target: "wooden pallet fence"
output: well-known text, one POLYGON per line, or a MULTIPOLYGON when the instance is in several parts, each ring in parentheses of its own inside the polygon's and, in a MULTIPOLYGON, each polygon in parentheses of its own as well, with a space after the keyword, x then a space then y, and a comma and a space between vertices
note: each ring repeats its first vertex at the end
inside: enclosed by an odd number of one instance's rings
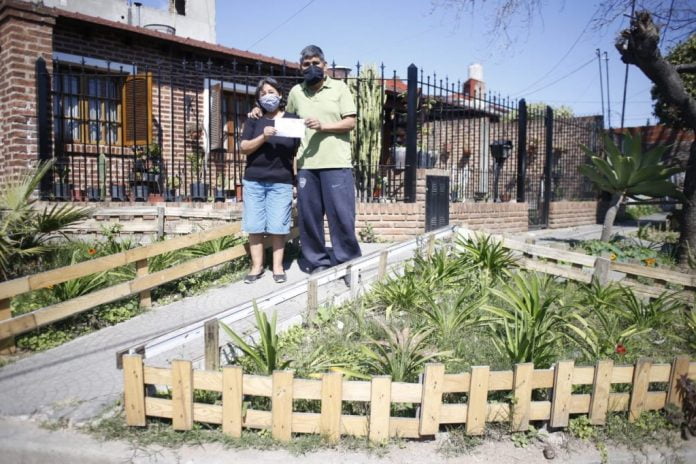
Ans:
MULTIPOLYGON (((651 298, 656 298, 666 291, 673 292, 675 286, 684 289, 676 296, 689 301, 693 301, 696 288, 696 275, 660 268, 654 268, 637 264, 622 263, 611 261, 607 258, 597 257, 571 251, 542 246, 534 243, 523 242, 499 235, 491 234, 491 237, 500 242, 506 248, 521 255, 517 261, 522 268, 589 284, 594 278, 602 284, 610 282, 609 273, 613 271, 625 274, 625 278, 620 281, 622 285, 630 287, 638 293, 651 298), (637 278, 646 278, 652 280, 650 285, 638 282, 637 278)), ((465 237, 469 237, 482 233, 465 230, 459 230, 460 234, 465 237)))
POLYGON ((147 417, 170 418, 174 429, 189 430, 195 422, 221 424, 223 432, 238 438, 243 428, 269 429, 276 440, 289 441, 294 433, 319 434, 334 442, 344 435, 367 437, 374 442, 381 442, 390 437, 417 438, 434 435, 444 424, 463 424, 470 435, 483 434, 486 422, 509 422, 513 431, 527 431, 530 421, 548 420, 552 427, 566 427, 573 414, 587 414, 592 424, 603 424, 609 412, 629 411, 629 420, 634 420, 644 411, 663 409, 668 403, 681 405, 676 385, 682 374, 696 380, 696 364, 685 357, 677 357, 672 364, 655 364, 647 360, 640 360, 634 365, 614 365, 612 361, 600 361, 594 366, 575 366, 573 361, 561 361, 549 369, 536 369, 529 363, 515 365, 512 371, 492 371, 486 366, 473 367, 471 372, 447 375, 442 364, 427 364, 421 384, 392 382, 389 376, 375 376, 369 381, 351 381, 343 379, 341 373, 326 373, 321 380, 295 378, 292 371, 277 371, 271 376, 247 375, 237 366, 223 367, 221 371, 193 370, 191 361, 174 361, 170 369, 144 366, 140 355, 125 355, 124 360, 124 402, 127 425, 145 426, 147 417), (420 405, 419 417, 393 417, 390 412, 393 403, 408 403, 420 405), (271 411, 243 409, 244 396, 270 397, 271 411), (369 402, 369 412, 366 416, 342 414, 342 403, 347 401, 369 402), (202 404, 194 401, 194 390, 221 392, 222 404, 202 404), (321 401, 320 413, 294 412, 293 401, 302 399, 321 401), (146 396, 146 385, 167 386, 171 392, 171 400, 146 396), (491 402, 488 398, 490 392, 511 392, 512 402, 491 402), (535 401, 534 390, 550 390, 549 400, 535 401), (612 392, 612 385, 631 384, 631 392, 612 392), (588 385, 592 393, 573 394, 573 386, 588 385), (467 393, 468 403, 452 401, 460 393, 467 393), (654 390, 661 384, 668 386, 663 392, 654 390))
MULTIPOLYGON (((141 307, 148 307, 151 303, 150 290, 161 285, 233 260, 247 254, 246 245, 238 245, 213 254, 190 260, 155 273, 148 273, 148 259, 164 253, 180 250, 215 239, 240 233, 241 223, 222 225, 217 228, 148 245, 64 267, 0 283, 0 342, 15 336, 88 310, 103 304, 115 301, 138 294, 141 307), (15 296, 93 274, 110 270, 133 263, 136 267, 136 277, 132 280, 92 292, 86 295, 32 311, 13 318, 7 318, 9 311, 2 311, 15 296)), ((288 236, 286 240, 294 240, 300 232, 296 226, 288 236)))

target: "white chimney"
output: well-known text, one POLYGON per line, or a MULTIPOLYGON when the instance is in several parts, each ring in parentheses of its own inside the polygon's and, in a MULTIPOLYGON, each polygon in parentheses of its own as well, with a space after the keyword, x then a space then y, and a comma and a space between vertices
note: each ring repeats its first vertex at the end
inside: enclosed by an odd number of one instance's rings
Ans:
POLYGON ((479 81, 482 82, 484 81, 483 76, 483 66, 478 63, 474 63, 468 66, 468 75, 469 79, 474 79, 479 81))

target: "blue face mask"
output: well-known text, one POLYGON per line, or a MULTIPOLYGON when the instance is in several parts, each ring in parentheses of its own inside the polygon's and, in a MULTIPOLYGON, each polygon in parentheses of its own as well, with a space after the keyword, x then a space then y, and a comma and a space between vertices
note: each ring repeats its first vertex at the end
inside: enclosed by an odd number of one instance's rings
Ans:
POLYGON ((275 111, 279 107, 281 100, 280 96, 273 94, 267 94, 259 98, 259 103, 263 109, 267 112, 271 112, 275 111))

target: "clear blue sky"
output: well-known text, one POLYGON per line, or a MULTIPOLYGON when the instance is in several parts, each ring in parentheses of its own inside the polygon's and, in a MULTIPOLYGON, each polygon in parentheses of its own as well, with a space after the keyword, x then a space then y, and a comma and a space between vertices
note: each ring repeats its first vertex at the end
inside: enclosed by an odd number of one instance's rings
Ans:
MULTIPOLYGON (((596 0, 548 1, 530 28, 520 24, 514 45, 507 47, 485 32, 493 11, 485 4, 474 14, 465 14, 456 21, 453 9, 434 9, 431 0, 273 0, 259 1, 217 0, 217 40, 220 44, 294 61, 302 47, 313 42, 322 47, 330 63, 334 59, 337 65, 354 66, 358 60, 361 64, 384 63, 389 77, 395 69, 398 75, 405 77, 407 66, 413 62, 427 73, 437 72, 438 79, 447 76, 452 81, 467 80, 468 64, 482 63, 488 89, 516 98, 525 97, 528 102, 544 101, 555 106, 568 105, 579 115, 601 114, 599 69, 595 54, 596 47, 608 52, 612 126, 619 126, 625 67, 613 45, 616 34, 627 25, 627 18, 621 18, 600 33, 587 26, 595 12, 596 0), (591 60, 588 65, 574 72, 578 67, 591 60), (571 75, 550 85, 567 74, 571 75)), ((629 66, 626 112, 626 126, 643 125, 649 117, 653 121, 649 82, 635 66, 629 66)), ((145 4, 157 4, 162 0, 150 0, 145 4)), ((606 78, 605 74, 605 105, 606 109, 606 78)), ((602 60, 602 74, 606 70, 602 60)))

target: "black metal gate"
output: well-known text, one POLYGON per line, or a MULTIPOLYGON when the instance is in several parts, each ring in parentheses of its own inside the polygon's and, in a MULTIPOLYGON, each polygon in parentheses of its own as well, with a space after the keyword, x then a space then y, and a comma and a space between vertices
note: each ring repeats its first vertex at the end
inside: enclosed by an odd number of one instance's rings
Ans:
POLYGON ((449 176, 432 176, 428 175, 426 178, 426 219, 425 230, 426 232, 440 228, 449 225, 449 202, 450 198, 449 191, 449 176))

